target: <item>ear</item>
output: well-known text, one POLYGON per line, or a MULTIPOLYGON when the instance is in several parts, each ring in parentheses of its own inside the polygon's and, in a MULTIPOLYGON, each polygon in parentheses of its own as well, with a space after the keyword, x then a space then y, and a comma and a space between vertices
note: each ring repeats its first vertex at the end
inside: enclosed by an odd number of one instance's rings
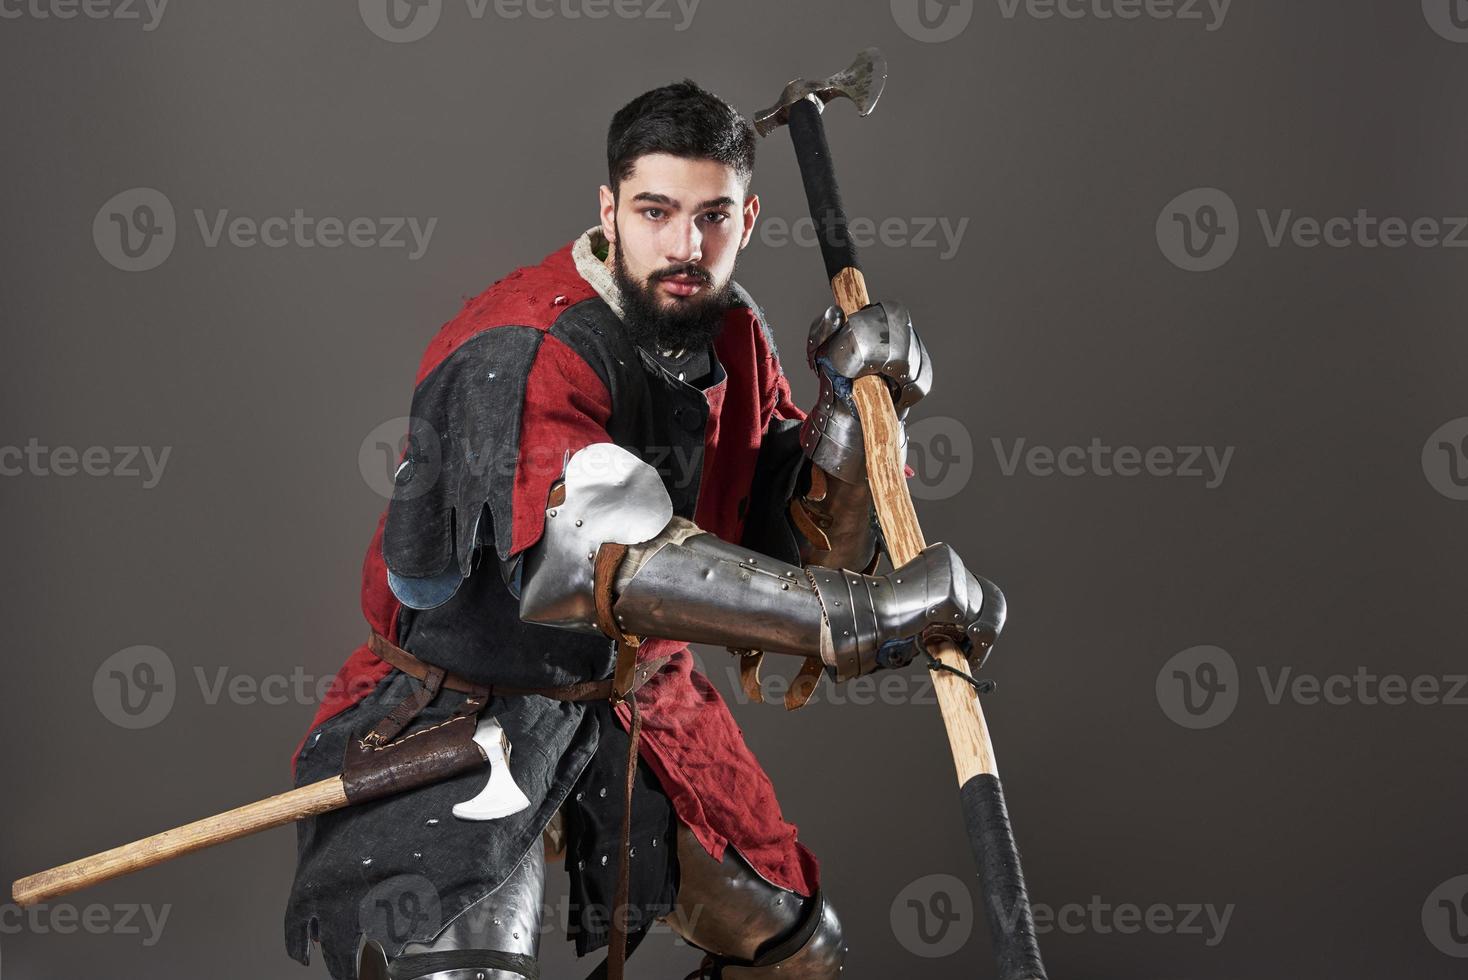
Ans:
POLYGON ((601 229, 606 240, 610 243, 616 243, 616 229, 615 225, 616 207, 615 196, 608 185, 603 184, 599 188, 599 208, 601 229))
POLYGON ((744 205, 742 214, 743 228, 739 249, 743 250, 750 240, 755 222, 760 210, 760 202, 757 194, 752 194, 747 197, 744 205))

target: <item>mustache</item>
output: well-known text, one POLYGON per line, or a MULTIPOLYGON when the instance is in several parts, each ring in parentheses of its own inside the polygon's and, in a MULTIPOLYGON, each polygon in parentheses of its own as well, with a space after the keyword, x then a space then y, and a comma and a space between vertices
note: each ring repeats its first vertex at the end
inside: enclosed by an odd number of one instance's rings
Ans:
POLYGON ((712 277, 708 271, 695 264, 690 263, 685 265, 669 266, 655 271, 649 277, 649 281, 655 281, 682 276, 695 279, 701 283, 706 285, 711 283, 712 277))

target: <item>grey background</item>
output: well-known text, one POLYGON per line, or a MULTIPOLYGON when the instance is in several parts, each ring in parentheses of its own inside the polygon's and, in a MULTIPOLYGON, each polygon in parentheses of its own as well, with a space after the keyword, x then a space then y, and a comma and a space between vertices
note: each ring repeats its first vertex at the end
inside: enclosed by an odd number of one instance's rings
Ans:
MULTIPOLYGON (((828 125, 850 213, 875 218, 968 220, 959 249, 877 245, 863 254, 874 295, 906 301, 938 362, 936 389, 919 411, 966 436, 972 477, 944 499, 918 502, 927 538, 946 541, 1008 592, 1012 622, 990 668, 1001 689, 987 707, 1036 903, 1235 906, 1221 943, 1193 933, 1052 928, 1041 939, 1053 977, 1461 977, 1464 963, 1433 946, 1428 894, 1468 869, 1463 706, 1269 703, 1256 672, 1462 674, 1464 503, 1437 492, 1422 465, 1423 444, 1441 424, 1466 415, 1463 253, 1446 248, 1268 248, 1254 211, 1415 217, 1465 215, 1463 101, 1468 49, 1435 34, 1417 3, 1236 1, 1216 32, 1197 21, 1006 18, 996 0, 973 4, 967 28, 941 44, 910 38, 885 4, 701 2, 685 31, 673 19, 471 18, 463 0, 446 0, 438 28, 414 44, 375 37, 351 3, 171 5, 153 32, 134 20, 8 18, 0 27, 4 143, 3 445, 173 447, 162 479, 21 474, 0 479, 7 673, 1 878, 6 880, 287 788, 289 756, 314 711, 306 699, 207 698, 195 676, 330 675, 360 638, 359 563, 383 503, 358 468, 363 439, 407 408, 415 364, 436 327, 495 278, 556 248, 593 222, 609 115, 643 89, 689 75, 749 112, 770 102, 789 77, 834 72, 861 46, 880 44, 892 64, 886 95, 868 120, 835 106, 828 125), (204 247, 193 209, 251 215, 438 217, 426 256, 386 248, 204 247), (1086 446, 1094 436, 1110 445, 1235 447, 1226 480, 1003 474, 991 442, 1086 446), (1164 204, 1195 186, 1226 190, 1242 215, 1238 253, 1218 271, 1191 274, 1168 262, 1153 233, 1164 204), (178 211, 178 244, 159 268, 128 274, 103 261, 90 230, 104 201, 134 186, 160 189, 178 211), (1238 706, 1222 725, 1193 731, 1172 722, 1158 701, 1157 676, 1173 654, 1206 643, 1228 650, 1239 669, 1238 706), (164 720, 136 731, 109 722, 92 690, 104 659, 135 644, 164 650, 177 670, 176 702, 164 720)), ((774 705, 733 707, 821 868, 852 943, 847 977, 991 975, 983 924, 950 922, 952 956, 925 956, 902 890, 936 873, 972 879, 941 722, 916 667, 890 704, 821 703, 790 716, 774 705)), ((288 961, 280 941, 295 835, 283 828, 80 893, 57 904, 170 907, 159 942, 0 920, 0 977, 218 977, 326 976, 288 961)), ((816 391, 801 355, 806 327, 828 298, 815 249, 755 241, 737 273, 770 312, 799 403, 816 391)), ((768 217, 798 218, 804 203, 787 137, 763 142, 755 182, 768 217)), ((632 960, 638 976, 683 976, 697 957, 662 933, 632 960)), ((544 938, 547 976, 585 972, 555 931, 544 938)), ((728 656, 700 648, 702 664, 729 695, 728 656)))

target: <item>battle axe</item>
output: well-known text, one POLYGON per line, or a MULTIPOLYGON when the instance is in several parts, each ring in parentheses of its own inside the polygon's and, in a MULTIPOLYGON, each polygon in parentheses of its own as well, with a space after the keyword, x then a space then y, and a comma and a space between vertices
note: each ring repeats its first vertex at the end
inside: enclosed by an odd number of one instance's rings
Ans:
POLYGON ((476 797, 452 808, 455 816, 476 821, 499 818, 525 809, 530 803, 511 778, 508 765, 509 742, 494 716, 474 717, 483 702, 471 700, 448 720, 384 745, 357 739, 349 746, 344 773, 17 880, 12 888, 13 901, 25 908, 198 850, 298 820, 377 799, 470 772, 488 763, 491 771, 485 787, 476 797))
MULTIPOLYGON (((1045 980, 1015 839, 1009 821, 992 744, 965 655, 948 639, 929 640, 937 696, 956 766, 965 823, 979 872, 1000 980, 1045 980)), ((791 80, 773 106, 757 114, 753 124, 761 137, 788 125, 831 286, 838 305, 848 316, 870 303, 840 196, 821 115, 825 104, 841 97, 852 100, 863 117, 874 108, 886 80, 886 62, 877 48, 862 50, 848 68, 822 80, 791 80)), ((914 559, 926 545, 906 484, 900 454, 898 423, 889 391, 880 376, 863 376, 854 383, 854 395, 865 443, 869 483, 891 561, 895 567, 914 559)), ((975 640, 976 646, 993 642, 993 635, 975 640)))

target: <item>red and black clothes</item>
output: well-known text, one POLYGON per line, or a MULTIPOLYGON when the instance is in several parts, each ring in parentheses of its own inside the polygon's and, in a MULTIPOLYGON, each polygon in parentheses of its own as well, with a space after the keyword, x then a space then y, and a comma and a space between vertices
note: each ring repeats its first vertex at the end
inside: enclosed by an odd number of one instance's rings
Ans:
MULTIPOLYGON (((797 435, 803 412, 793 404, 770 332, 749 295, 739 288, 712 348, 706 378, 685 364, 676 371, 628 339, 616 312, 579 273, 569 245, 492 285, 443 326, 429 346, 417 374, 408 454, 363 566, 363 610, 371 627, 426 662, 480 683, 544 688, 611 676, 616 646, 608 639, 519 620, 516 582, 502 571, 541 535, 549 491, 570 452, 610 440, 635 453, 661 473, 677 514, 727 540, 798 564, 798 548, 785 509, 805 466, 797 435), (457 590, 435 609, 402 606, 387 584, 389 571, 398 579, 457 590)), ((482 772, 300 823, 299 862, 285 920, 290 955, 306 963, 311 938, 320 938, 331 974, 350 978, 361 925, 384 907, 383 896, 415 895, 414 901, 385 904, 394 926, 382 940, 394 956, 408 940, 429 940, 453 915, 503 882, 565 802, 573 895, 607 904, 617 863, 618 791, 629 709, 607 705, 506 696, 487 705, 513 742, 510 769, 532 806, 499 821, 460 821, 449 810, 480 790, 482 772)), ((649 637, 638 650, 640 660, 672 654, 671 663, 639 691, 642 772, 634 805, 632 929, 667 910, 673 876, 670 809, 716 860, 731 844, 764 879, 808 897, 818 887, 818 863, 782 816, 770 781, 745 743, 723 699, 693 664, 686 642, 649 637)), ((297 786, 338 773, 348 740, 362 737, 389 707, 419 683, 378 660, 364 644, 345 663, 293 761, 297 786)), ((425 726, 447 718, 463 697, 445 690, 414 723, 425 726)), ((580 953, 605 942, 605 923, 583 922, 580 953)))

